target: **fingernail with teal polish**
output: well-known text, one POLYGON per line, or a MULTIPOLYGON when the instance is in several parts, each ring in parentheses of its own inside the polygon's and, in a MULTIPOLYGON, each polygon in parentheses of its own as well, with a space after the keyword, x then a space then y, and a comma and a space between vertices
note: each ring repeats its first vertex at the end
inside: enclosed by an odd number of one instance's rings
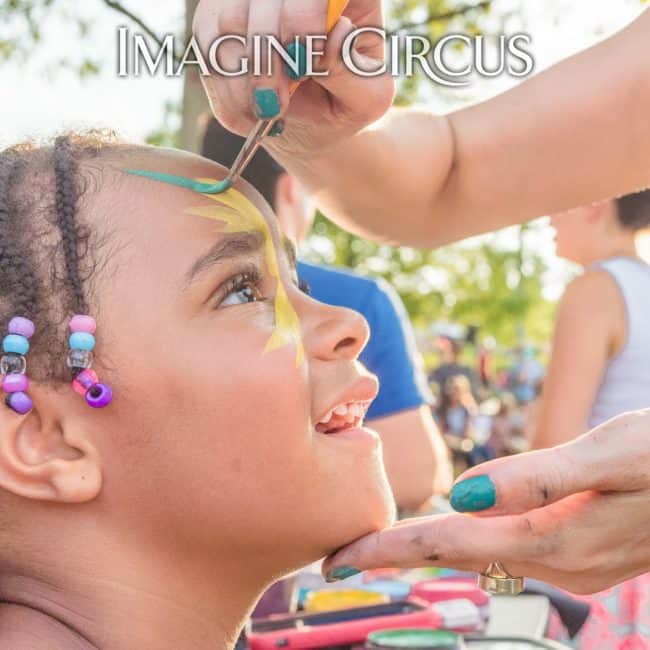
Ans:
POLYGON ((261 119, 271 119, 279 115, 281 108, 278 94, 274 89, 266 88, 257 88, 254 92, 256 111, 257 117, 261 119))
POLYGON ((360 573, 359 570, 352 567, 344 566, 332 570, 326 574, 326 578, 327 582, 334 582, 345 579, 351 577, 360 573))
POLYGON ((495 486, 491 479, 486 475, 482 475, 467 479, 456 484, 453 488, 450 497, 451 506, 458 512, 475 512, 484 510, 493 507, 496 502, 496 493, 495 486))
POLYGON ((294 42, 288 44, 286 50, 290 57, 296 64, 295 68, 287 64, 285 68, 290 79, 295 80, 299 79, 307 74, 307 52, 305 47, 303 44, 294 42))

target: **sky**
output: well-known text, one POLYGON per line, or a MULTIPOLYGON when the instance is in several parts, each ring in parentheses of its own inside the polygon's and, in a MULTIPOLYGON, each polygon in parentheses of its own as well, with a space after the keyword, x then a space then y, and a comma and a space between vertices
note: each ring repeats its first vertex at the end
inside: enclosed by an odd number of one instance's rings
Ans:
MULTIPOLYGON (((42 19, 43 43, 24 61, 0 65, 0 146, 31 137, 39 137, 69 128, 100 126, 114 128, 128 139, 140 141, 163 122, 165 102, 179 100, 182 90, 181 80, 162 77, 118 78, 116 69, 118 27, 129 23, 98 0, 58 0, 55 11, 42 19), (60 60, 66 58, 79 60, 82 54, 102 63, 100 74, 83 80, 73 71, 61 66, 60 60), (82 41, 75 23, 71 18, 81 16, 91 24, 89 38, 82 41)), ((503 9, 522 9, 507 25, 506 31, 523 29, 532 36, 532 50, 538 71, 618 30, 639 14, 643 6, 639 0, 493 0, 503 9)), ((124 0, 124 4, 138 13, 159 33, 174 32, 182 23, 183 3, 179 0, 124 0)), ((470 88, 454 95, 446 92, 444 99, 432 95, 426 104, 433 110, 444 112, 489 97, 518 82, 505 76, 494 80, 476 81, 470 88)), ((548 295, 554 298, 562 290, 567 268, 554 262, 547 281, 548 295)), ((546 238, 535 244, 551 259, 553 249, 550 228, 546 238)), ((4 29, 12 29, 12 25, 0 27, 0 40, 4 29)), ((650 256, 650 241, 645 248, 650 256)))

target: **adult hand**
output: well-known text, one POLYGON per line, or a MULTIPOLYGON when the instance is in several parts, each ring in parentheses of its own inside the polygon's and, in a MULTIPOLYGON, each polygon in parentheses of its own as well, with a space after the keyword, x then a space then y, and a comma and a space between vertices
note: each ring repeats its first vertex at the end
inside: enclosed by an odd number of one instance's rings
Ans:
POLYGON ((577 593, 593 593, 650 570, 650 409, 619 416, 566 445, 497 460, 472 469, 460 477, 452 491, 451 500, 456 510, 480 515, 455 514, 410 520, 360 539, 328 558, 323 569, 329 580, 352 575, 352 569, 362 570, 384 567, 418 567, 432 565, 481 572, 494 560, 502 561, 511 574, 536 578, 577 593))
MULTIPOLYGON (((303 83, 289 101, 289 77, 278 55, 272 61, 272 75, 228 77, 216 74, 202 79, 215 116, 228 129, 243 135, 248 133, 259 118, 271 118, 281 112, 285 121, 283 137, 267 145, 281 147, 284 152, 292 155, 309 154, 353 134, 382 116, 390 108, 395 88, 391 77, 363 78, 348 70, 340 56, 344 39, 353 29, 368 26, 383 27, 382 0, 351 0, 344 15, 328 37, 324 58, 314 57, 315 70, 329 70, 329 75, 310 78, 303 83)), ((232 34, 250 37, 254 35, 272 35, 285 45, 294 41, 295 36, 322 35, 326 32, 328 0, 200 0, 194 19, 194 32, 204 52, 208 52, 211 45, 218 37, 232 34)), ((368 33, 356 41, 354 60, 364 70, 377 70, 384 58, 385 50, 381 37, 368 33)), ((218 60, 225 70, 239 69, 241 58, 252 54, 243 44, 230 40, 220 46, 218 60)), ((267 67, 266 56, 261 57, 263 69, 267 67)), ((316 41, 316 49, 321 49, 321 41, 316 41)))

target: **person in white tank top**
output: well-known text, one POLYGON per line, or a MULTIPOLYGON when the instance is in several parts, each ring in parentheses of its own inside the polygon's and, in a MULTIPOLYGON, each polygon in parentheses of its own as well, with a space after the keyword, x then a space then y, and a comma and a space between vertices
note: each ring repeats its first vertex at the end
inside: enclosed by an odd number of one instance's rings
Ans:
MULTIPOLYGON (((638 257, 635 242, 638 232, 650 225, 650 190, 616 200, 597 203, 551 217, 555 228, 558 255, 580 264, 585 272, 569 285, 559 307, 551 357, 534 444, 538 448, 554 446, 568 441, 585 431, 623 413, 650 406, 650 267, 638 257)), ((646 596, 650 588, 650 574, 644 574, 608 590, 585 598, 592 606, 591 616, 573 642, 581 650, 618 649, 624 647, 649 647, 650 603, 646 596)))
POLYGON ((640 231, 650 226, 650 189, 611 201, 605 201, 574 209, 551 218, 556 234, 557 255, 582 265, 584 272, 568 286, 559 306, 551 355, 534 442, 534 448, 545 448, 560 444, 617 415, 650 406, 650 267, 637 254, 636 239, 640 231))

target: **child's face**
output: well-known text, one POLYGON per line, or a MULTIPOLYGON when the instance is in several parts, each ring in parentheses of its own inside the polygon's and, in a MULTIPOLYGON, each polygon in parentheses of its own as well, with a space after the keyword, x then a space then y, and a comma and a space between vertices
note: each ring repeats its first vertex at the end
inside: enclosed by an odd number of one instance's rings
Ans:
MULTIPOLYGON (((217 206, 216 202, 196 192, 128 175, 115 184, 107 183, 82 215, 109 229, 112 258, 97 277, 98 373, 113 387, 114 401, 108 409, 92 416, 103 464, 104 484, 100 502, 112 519, 111 525, 156 544, 179 546, 188 552, 248 557, 253 561, 294 565, 310 561, 371 530, 389 523, 392 508, 377 438, 368 434, 332 435, 316 432, 316 423, 337 404, 370 401, 376 393, 376 380, 362 373, 355 359, 367 340, 367 325, 358 314, 318 303, 297 289, 294 271, 269 208, 251 188, 241 183, 236 188, 255 204, 267 222, 271 243, 259 232, 226 233, 222 223, 186 213, 189 208, 217 206), (298 319, 305 360, 298 358, 296 340, 267 350, 276 328, 276 295, 281 284, 298 319), (275 253, 280 280, 273 276, 271 252, 275 253)), ((196 178, 224 178, 224 169, 203 159, 173 151, 130 157, 126 166, 196 178)))
POLYGON ((606 255, 611 243, 612 231, 618 231, 618 221, 613 210, 611 202, 600 202, 565 211, 551 216, 551 226, 555 229, 556 251, 558 256, 584 266, 606 255))
POLYGON ((580 264, 584 255, 585 240, 591 233, 590 228, 591 210, 591 206, 584 206, 561 213, 555 214, 551 216, 551 225, 555 231, 556 254, 560 257, 580 264))

